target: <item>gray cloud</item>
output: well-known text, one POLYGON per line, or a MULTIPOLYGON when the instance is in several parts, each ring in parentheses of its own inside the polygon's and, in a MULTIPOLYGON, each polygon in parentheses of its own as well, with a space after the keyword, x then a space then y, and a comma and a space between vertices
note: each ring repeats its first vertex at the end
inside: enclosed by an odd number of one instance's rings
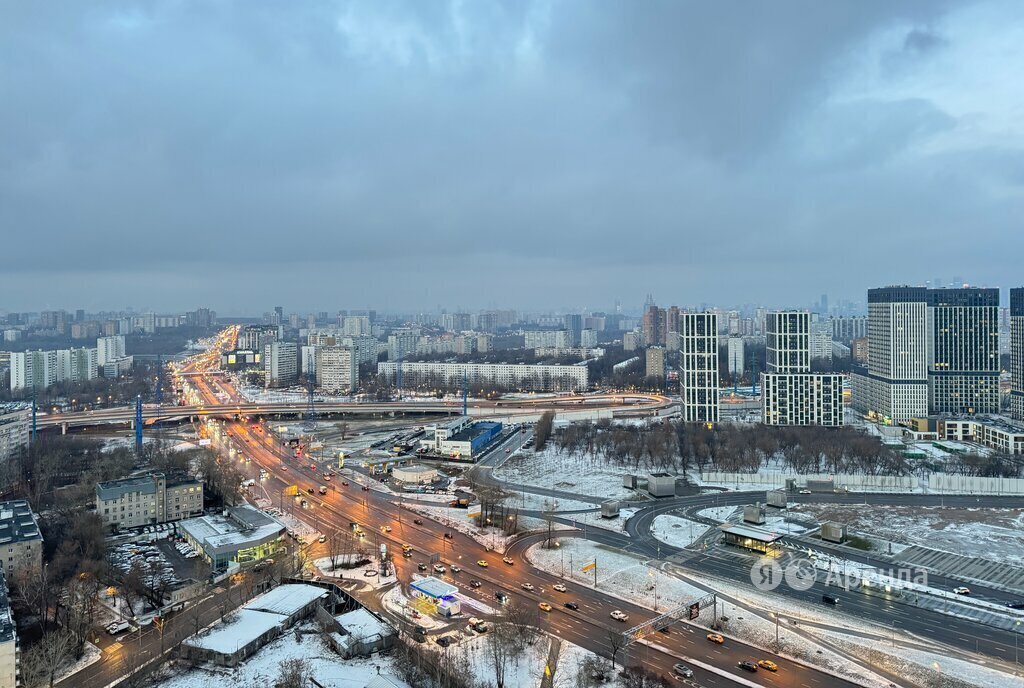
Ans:
POLYGON ((528 3, 263 3, 97 2, 48 12, 36 3, 7 3, 0 12, 0 217, 6 260, 0 286, 9 297, 0 308, 134 304, 167 309, 203 302, 227 312, 261 312, 273 301, 299 308, 589 305, 639 301, 650 290, 666 303, 769 301, 801 304, 824 291, 859 299, 868 285, 955 273, 1008 284, 1016 277, 1004 258, 947 251, 931 239, 964 231, 1019 251, 1022 241, 1012 232, 1021 204, 1018 138, 994 142, 977 131, 1006 104, 979 102, 970 117, 949 110, 919 73, 945 52, 986 37, 938 3, 817 3, 761 4, 536 2, 528 3))

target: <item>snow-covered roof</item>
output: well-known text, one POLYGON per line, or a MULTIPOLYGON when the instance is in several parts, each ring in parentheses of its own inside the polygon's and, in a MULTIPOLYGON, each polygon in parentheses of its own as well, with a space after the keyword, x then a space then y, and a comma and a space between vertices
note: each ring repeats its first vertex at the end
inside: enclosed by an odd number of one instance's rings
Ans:
POLYGON ((449 596, 455 595, 458 591, 457 587, 444 582, 434 577, 426 577, 413 581, 409 586, 426 595, 435 599, 440 599, 449 596))
POLYGON ((189 535, 192 539, 201 544, 207 555, 222 554, 260 545, 276 538, 286 530, 284 524, 247 504, 227 509, 227 515, 212 514, 185 520, 178 523, 178 527, 189 535))
POLYGON ((327 595, 328 591, 317 586, 302 584, 288 584, 279 586, 245 604, 244 609, 253 610, 289 616, 297 612, 313 601, 327 595))
POLYGON ((243 608, 238 611, 236 618, 229 622, 218 625, 205 635, 191 637, 185 641, 186 645, 224 654, 232 654, 241 648, 245 647, 265 633, 283 622, 284 618, 279 614, 270 613, 243 608))
POLYGON ((739 524, 723 524, 718 527, 723 531, 741 537, 745 537, 762 542, 773 542, 782 538, 779 533, 755 527, 739 524))
POLYGON ((358 609, 336 616, 336 620, 347 632, 352 639, 358 641, 385 637, 393 633, 392 628, 364 608, 358 609))

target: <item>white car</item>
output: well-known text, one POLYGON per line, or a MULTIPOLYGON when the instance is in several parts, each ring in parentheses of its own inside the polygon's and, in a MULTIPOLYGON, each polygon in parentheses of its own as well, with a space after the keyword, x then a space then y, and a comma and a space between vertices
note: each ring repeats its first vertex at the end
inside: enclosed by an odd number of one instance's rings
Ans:
POLYGON ((433 567, 434 572, 441 574, 445 573, 447 569, 443 566, 439 564, 435 564, 433 567))
POLYGON ((970 595, 971 593, 970 589, 964 586, 960 586, 953 589, 953 593, 960 595, 970 595))
POLYGON ((807 489, 801 489, 800 491, 799 489, 799 494, 802 494, 807 495, 812 494, 811 490, 807 489))
POLYGON ((526 582, 521 584, 521 588, 528 591, 533 591, 534 589, 534 585, 528 582, 526 582))
POLYGON ((560 592, 566 592, 567 588, 564 584, 556 584, 553 586, 553 590, 560 592))
POLYGON ((626 614, 618 610, 615 610, 610 613, 610 617, 616 620, 621 622, 625 622, 628 618, 626 614))

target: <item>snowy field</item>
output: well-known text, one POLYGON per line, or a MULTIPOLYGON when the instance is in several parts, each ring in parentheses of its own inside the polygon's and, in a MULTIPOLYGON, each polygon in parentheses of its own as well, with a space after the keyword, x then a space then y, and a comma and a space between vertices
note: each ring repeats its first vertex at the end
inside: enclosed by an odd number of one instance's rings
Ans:
POLYGON ((848 525, 850 531, 866 534, 870 537, 907 545, 918 545, 968 556, 992 559, 1019 566, 1024 565, 1024 509, 988 509, 903 506, 873 506, 869 509, 856 505, 800 504, 791 506, 789 511, 799 514, 807 514, 819 521, 836 521, 848 525))
POLYGON ((621 467, 608 465, 603 459, 592 456, 568 456, 551 445, 539 452, 522 451, 514 455, 492 473, 497 478, 514 483, 550 488, 605 499, 631 500, 644 499, 637 491, 623 487, 623 477, 628 471, 621 467))
POLYGON ((639 509, 632 508, 620 509, 620 515, 616 518, 603 518, 600 511, 594 511, 583 513, 566 514, 562 517, 573 519, 579 525, 583 525, 610 530, 615 532, 624 533, 628 519, 637 513, 639 509))
POLYGON ((307 632, 299 643, 294 632, 285 633, 234 669, 206 667, 190 668, 184 663, 171 667, 166 678, 161 681, 161 688, 221 688, 225 685, 250 686, 274 686, 280 674, 282 662, 291 659, 302 659, 309 663, 311 678, 326 688, 348 688, 365 686, 379 674, 385 677, 399 688, 411 688, 397 677, 398 672, 393 668, 390 657, 378 655, 371 659, 342 659, 325 644, 313 624, 309 624, 301 628, 307 632))
MULTIPOLYGON (((505 668, 504 677, 505 685, 525 688, 540 687, 550 647, 550 637, 542 636, 520 655, 512 657, 509 666, 505 668)), ((474 676, 480 682, 496 682, 493 657, 489 654, 487 634, 466 639, 454 646, 455 651, 466 653, 474 676)))
POLYGON ((651 534, 658 540, 668 545, 680 548, 687 547, 700 538, 708 529, 707 525, 683 518, 670 515, 660 515, 654 518, 651 529, 651 534))

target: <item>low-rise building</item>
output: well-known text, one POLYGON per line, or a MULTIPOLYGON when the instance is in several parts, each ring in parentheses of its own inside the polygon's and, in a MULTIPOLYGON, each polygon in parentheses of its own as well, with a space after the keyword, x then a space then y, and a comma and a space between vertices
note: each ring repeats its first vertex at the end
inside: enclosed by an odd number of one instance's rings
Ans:
POLYGON ((15 580, 23 573, 42 570, 42 558, 43 540, 35 514, 26 500, 15 500, 0 503, 0 557, 3 563, 2 569, 8 580, 15 580))
POLYGON ((168 479, 162 472, 111 481, 96 483, 96 512, 110 530, 128 529, 189 518, 203 513, 203 482, 193 479, 168 479))
POLYGON ((436 468, 418 465, 412 465, 408 466, 396 466, 392 471, 392 476, 394 479, 407 484, 428 484, 434 482, 438 477, 438 472, 436 468))
POLYGON ((459 458, 470 458, 478 454, 482 449, 499 435, 503 424, 495 422, 472 422, 470 416, 463 416, 435 426, 420 441, 420 446, 433 453, 459 458))
POLYGON ((279 549, 279 541, 287 529, 283 523, 248 504, 229 508, 221 514, 207 515, 182 521, 176 526, 189 544, 216 570, 225 570, 232 561, 241 564, 254 563, 271 555, 279 549))

